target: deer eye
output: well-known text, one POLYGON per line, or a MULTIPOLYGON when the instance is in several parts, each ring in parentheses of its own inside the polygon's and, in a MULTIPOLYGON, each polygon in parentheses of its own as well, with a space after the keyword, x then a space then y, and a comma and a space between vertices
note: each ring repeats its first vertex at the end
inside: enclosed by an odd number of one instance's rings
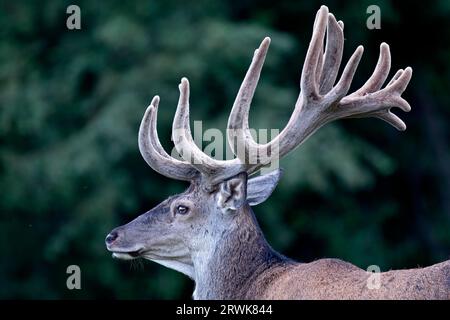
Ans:
POLYGON ((176 213, 182 215, 184 215, 188 213, 189 212, 189 208, 185 206, 181 205, 180 205, 176 207, 176 213))

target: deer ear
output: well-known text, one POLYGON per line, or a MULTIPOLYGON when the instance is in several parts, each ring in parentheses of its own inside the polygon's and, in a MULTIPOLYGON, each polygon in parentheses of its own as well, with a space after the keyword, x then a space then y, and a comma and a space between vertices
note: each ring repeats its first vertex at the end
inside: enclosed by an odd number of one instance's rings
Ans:
POLYGON ((217 193, 217 203, 222 209, 226 211, 231 210, 236 210, 240 208, 245 203, 247 196, 247 175, 244 171, 231 178, 223 182, 219 186, 219 190, 217 193))
POLYGON ((253 178, 249 179, 247 185, 247 201, 250 206, 254 206, 259 204, 265 201, 271 194, 277 185, 283 173, 283 169, 277 169, 267 174, 263 175, 253 178))

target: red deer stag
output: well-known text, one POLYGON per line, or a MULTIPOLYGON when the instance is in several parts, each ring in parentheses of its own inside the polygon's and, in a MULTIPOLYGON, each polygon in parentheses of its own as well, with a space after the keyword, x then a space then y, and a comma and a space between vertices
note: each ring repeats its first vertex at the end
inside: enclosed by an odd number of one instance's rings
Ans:
POLYGON ((400 69, 388 84, 382 88, 390 70, 391 60, 389 46, 381 43, 379 60, 372 75, 360 89, 348 95, 353 76, 363 53, 363 47, 359 46, 350 58, 337 82, 344 44, 343 23, 330 14, 327 7, 322 6, 317 14, 310 43, 301 75, 300 93, 290 120, 278 136, 267 144, 258 144, 251 136, 248 121, 249 109, 270 42, 266 37, 255 52, 250 66, 237 95, 228 122, 228 141, 236 157, 231 160, 216 160, 203 153, 193 141, 189 122, 189 84, 186 78, 181 79, 179 101, 173 124, 173 142, 183 160, 174 159, 162 148, 157 135, 156 122, 159 97, 155 96, 145 113, 139 130, 139 150, 149 166, 161 174, 171 178, 190 182, 190 186, 184 193, 173 196, 129 223, 113 230, 106 238, 107 249, 117 258, 124 259, 146 258, 183 273, 195 281, 194 299, 450 299, 450 260, 426 268, 391 271, 379 274, 380 286, 376 289, 370 288, 367 281, 373 274, 341 260, 323 259, 308 263, 296 262, 274 251, 266 241, 251 208, 267 199, 275 188, 281 176, 280 170, 255 177, 247 178, 276 157, 280 158, 298 146, 323 125, 336 119, 371 117, 382 119, 399 130, 406 130, 404 122, 390 111, 394 106, 408 113, 410 106, 401 96, 410 81, 412 68, 400 69))

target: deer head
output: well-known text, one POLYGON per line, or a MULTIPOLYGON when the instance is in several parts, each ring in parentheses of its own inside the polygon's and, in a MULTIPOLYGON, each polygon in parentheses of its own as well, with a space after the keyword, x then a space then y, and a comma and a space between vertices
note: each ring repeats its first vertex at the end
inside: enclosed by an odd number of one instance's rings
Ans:
POLYGON ((189 81, 184 77, 179 86, 180 96, 173 123, 172 136, 176 149, 184 160, 177 160, 164 151, 158 139, 156 122, 159 97, 155 96, 143 117, 139 132, 139 149, 148 165, 161 174, 171 178, 190 182, 190 186, 184 193, 171 197, 129 223, 113 230, 106 238, 107 249, 117 258, 128 259, 143 257, 182 272, 196 280, 212 266, 211 257, 225 251, 230 258, 237 252, 243 262, 246 255, 259 248, 267 248, 250 207, 266 200, 277 185, 281 175, 281 170, 255 177, 248 177, 275 159, 279 159, 298 146, 324 124, 341 118, 374 117, 384 120, 399 130, 406 130, 404 122, 391 112, 391 108, 397 107, 404 111, 410 111, 410 106, 401 96, 410 81, 412 71, 409 67, 396 73, 388 84, 382 88, 388 76, 391 63, 389 45, 381 43, 379 59, 372 75, 360 89, 348 95, 352 80, 363 52, 363 47, 359 46, 350 58, 342 72, 340 79, 336 81, 342 57, 344 40, 343 23, 330 14, 327 7, 322 6, 316 16, 312 37, 303 66, 300 83, 300 92, 291 117, 285 128, 269 143, 259 144, 251 136, 248 121, 250 105, 271 40, 266 37, 255 52, 249 68, 237 95, 229 117, 227 132, 228 142, 236 157, 231 160, 216 160, 206 154, 195 144, 191 134, 189 115, 189 81), (231 234, 240 235, 234 238, 231 234))

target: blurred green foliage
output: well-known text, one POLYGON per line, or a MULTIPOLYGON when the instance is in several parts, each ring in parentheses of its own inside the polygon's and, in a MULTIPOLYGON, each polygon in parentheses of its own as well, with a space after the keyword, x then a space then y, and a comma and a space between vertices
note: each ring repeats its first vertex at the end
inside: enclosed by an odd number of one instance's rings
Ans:
MULTIPOLYGON (((172 194, 183 190, 185 183, 167 179, 152 171, 141 158, 137 146, 137 129, 145 108, 155 94, 160 94, 159 131, 164 145, 171 151, 170 129, 178 95, 177 86, 182 75, 191 81, 191 113, 194 120, 204 120, 203 128, 214 127, 224 130, 229 111, 254 50, 264 36, 272 36, 272 43, 251 113, 251 125, 256 128, 282 128, 289 117, 298 93, 298 81, 315 14, 321 3, 317 1, 191 1, 70 1, 0 1, 0 298, 67 299, 89 298, 162 299, 190 297, 193 284, 182 275, 150 262, 125 263, 112 260, 104 245, 104 237, 114 227, 129 221, 172 194), (78 264, 82 271, 82 290, 69 291, 66 287, 66 266, 78 264), (72 3, 81 7, 82 30, 69 31, 66 27, 66 9, 72 3)), ((329 125, 320 130, 305 144, 281 162, 287 173, 271 198, 255 210, 269 242, 282 253, 302 261, 309 261, 323 257, 338 257, 364 268, 372 264, 380 265, 382 270, 422 266, 448 259, 450 251, 450 153, 449 149, 450 101, 450 1, 397 1, 324 1, 337 17, 345 21, 346 39, 345 58, 360 43, 367 48, 354 82, 355 89, 367 79, 377 60, 379 42, 386 41, 391 45, 394 70, 411 64, 415 73, 406 95, 414 110, 403 116, 410 128, 402 134, 381 121, 372 119, 344 121, 329 125), (382 17, 381 30, 368 30, 366 8, 372 4, 380 5, 382 17)))

